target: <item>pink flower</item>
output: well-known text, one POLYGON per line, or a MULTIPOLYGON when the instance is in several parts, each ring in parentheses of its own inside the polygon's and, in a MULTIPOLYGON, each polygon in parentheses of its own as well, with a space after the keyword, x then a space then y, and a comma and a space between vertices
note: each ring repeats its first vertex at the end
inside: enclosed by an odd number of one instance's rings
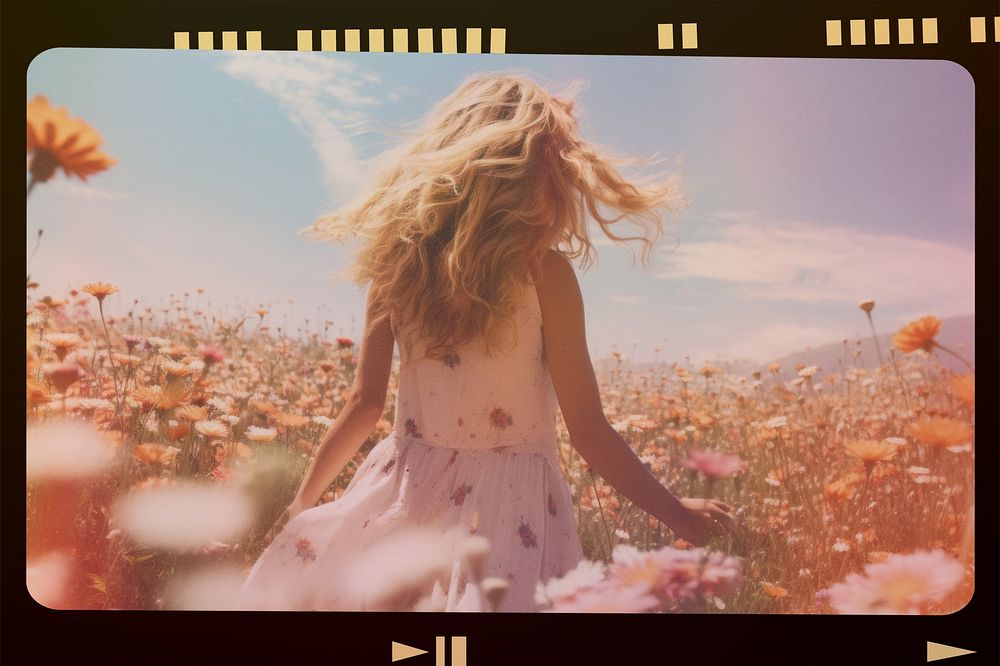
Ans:
POLYGON ((534 597, 536 604, 545 608, 550 608, 554 605, 572 601, 576 596, 588 591, 604 581, 606 568, 603 562, 581 559, 574 568, 566 572, 563 576, 550 578, 544 582, 537 581, 534 597))
POLYGON ((216 346, 212 345, 201 345, 198 350, 202 357, 202 359, 206 365, 222 362, 225 358, 223 350, 216 346))
POLYGON ((728 477, 743 469, 744 464, 738 455, 708 450, 700 450, 694 449, 689 452, 689 457, 683 462, 684 466, 693 469, 710 478, 723 478, 728 477))
POLYGON ((650 594, 648 586, 640 585, 625 585, 610 581, 605 581, 595 586, 585 589, 571 597, 554 602, 551 609, 546 609, 546 612, 590 612, 605 613, 614 612, 637 613, 659 610, 660 602, 656 597, 650 594))
POLYGON ((734 593, 742 580, 739 561, 720 552, 710 552, 700 548, 682 550, 670 547, 665 547, 655 551, 643 552, 632 546, 621 544, 614 549, 612 563, 609 569, 609 578, 628 585, 647 584, 652 592, 668 607, 714 596, 724 596, 734 593))
POLYGON ((864 574, 849 574, 845 580, 830 587, 827 591, 826 598, 837 613, 848 614, 926 614, 930 603, 940 601, 961 583, 965 572, 962 564, 941 550, 929 551, 920 551, 910 554, 893 554, 886 561, 865 565, 864 574))

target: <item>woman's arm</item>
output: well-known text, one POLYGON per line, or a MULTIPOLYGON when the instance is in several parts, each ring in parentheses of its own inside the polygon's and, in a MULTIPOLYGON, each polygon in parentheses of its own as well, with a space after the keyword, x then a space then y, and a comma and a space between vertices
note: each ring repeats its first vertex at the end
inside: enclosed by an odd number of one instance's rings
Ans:
POLYGON ((365 335, 360 344, 360 354, 354 384, 343 408, 327 432, 306 472, 295 500, 307 508, 314 506, 350 459, 354 456, 371 433, 384 411, 393 355, 394 340, 389 321, 384 319, 373 331, 368 331, 368 323, 371 318, 372 303, 369 296, 366 317, 365 335))
POLYGON ((265 544, 269 543, 286 522, 302 511, 315 506, 323 494, 371 433, 384 410, 393 357, 394 338, 389 321, 385 320, 369 332, 368 324, 371 319, 372 301, 369 293, 366 316, 365 335, 360 344, 360 354, 354 384, 344 406, 327 432, 306 471, 294 500, 265 537, 265 544))
POLYGON ((544 344, 550 372, 559 403, 573 446, 599 475, 642 509, 665 523, 683 538, 696 544, 732 525, 728 505, 712 500, 680 499, 663 486, 639 459, 628 443, 614 430, 605 416, 586 340, 583 300, 575 272, 567 259, 557 252, 551 250, 543 263, 542 274, 537 290, 542 311, 544 344))

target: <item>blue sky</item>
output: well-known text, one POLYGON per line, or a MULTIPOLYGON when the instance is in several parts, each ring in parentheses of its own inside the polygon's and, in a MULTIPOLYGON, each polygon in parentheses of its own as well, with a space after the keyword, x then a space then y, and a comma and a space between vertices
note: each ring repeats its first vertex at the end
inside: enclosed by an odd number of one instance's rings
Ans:
POLYGON ((330 281, 347 260, 349 248, 307 241, 296 233, 356 191, 363 181, 365 161, 390 143, 390 135, 352 130, 365 120, 392 126, 415 121, 471 72, 520 68, 544 84, 585 83, 577 98, 584 138, 635 157, 666 157, 685 180, 691 206, 673 219, 648 271, 631 264, 629 250, 594 234, 601 263, 579 276, 587 310, 588 339, 595 359, 617 348, 641 361, 682 359, 747 358, 760 362, 811 346, 865 334, 868 325, 856 303, 874 298, 878 328, 887 331, 926 313, 943 317, 974 312, 974 83, 961 66, 945 61, 828 59, 549 56, 58 49, 43 52, 28 68, 28 97, 40 94, 96 127, 118 165, 84 183, 60 175, 31 194, 27 224, 30 251, 38 227, 46 232, 29 269, 42 294, 58 295, 89 281, 109 281, 122 289, 106 302, 112 313, 123 314, 135 298, 152 307, 200 287, 215 313, 235 317, 265 305, 290 330, 332 319, 332 334, 360 333, 364 294, 358 286, 330 281))

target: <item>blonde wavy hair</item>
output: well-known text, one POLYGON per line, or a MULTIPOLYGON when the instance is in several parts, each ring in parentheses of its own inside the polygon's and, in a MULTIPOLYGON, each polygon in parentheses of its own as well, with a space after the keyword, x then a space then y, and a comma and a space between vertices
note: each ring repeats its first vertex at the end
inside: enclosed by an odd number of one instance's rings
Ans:
POLYGON ((315 239, 341 241, 350 236, 360 237, 363 245, 345 275, 358 284, 370 283, 372 304, 371 328, 388 317, 397 337, 406 323, 425 344, 426 357, 439 359, 481 335, 490 354, 502 345, 504 324, 511 321, 523 289, 534 283, 546 253, 552 248, 571 259, 581 257, 584 270, 595 258, 588 230, 588 215, 612 241, 642 241, 644 267, 664 225, 658 209, 677 210, 684 202, 676 175, 635 184, 624 178, 615 167, 634 160, 614 159, 579 137, 573 100, 556 97, 525 76, 508 73, 487 73, 471 76, 432 109, 413 138, 387 153, 372 185, 359 200, 320 218, 302 232, 315 239), (626 217, 646 233, 639 236, 618 236, 610 228, 626 217))

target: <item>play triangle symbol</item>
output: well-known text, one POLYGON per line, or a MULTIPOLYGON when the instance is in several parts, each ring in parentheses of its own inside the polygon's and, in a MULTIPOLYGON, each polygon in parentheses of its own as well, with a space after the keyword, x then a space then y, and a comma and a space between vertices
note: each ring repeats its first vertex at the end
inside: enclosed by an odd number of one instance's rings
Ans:
POLYGON ((927 662, 935 661, 974 653, 975 651, 954 647, 938 643, 927 641, 927 662))
POLYGON ((393 641, 391 642, 391 661, 394 662, 413 657, 419 655, 427 653, 429 651, 417 648, 393 641))

